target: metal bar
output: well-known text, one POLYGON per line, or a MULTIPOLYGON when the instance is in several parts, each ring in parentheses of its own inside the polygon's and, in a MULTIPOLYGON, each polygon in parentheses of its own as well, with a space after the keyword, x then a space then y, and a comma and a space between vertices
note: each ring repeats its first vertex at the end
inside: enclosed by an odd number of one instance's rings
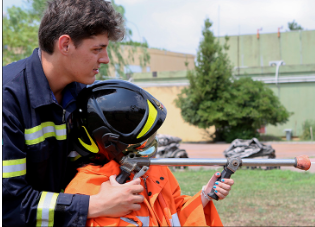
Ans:
MULTIPOLYGON (((154 158, 150 159, 150 165, 174 166, 216 166, 214 165, 222 166, 226 165, 228 161, 227 159, 214 159, 194 158, 154 158)), ((294 159, 242 159, 242 166, 296 166, 296 160, 294 159)))
POLYGON ((296 164, 296 160, 294 159, 242 159, 242 166, 295 166, 296 164))
POLYGON ((194 158, 154 158, 150 159, 150 164, 153 165, 173 166, 211 166, 216 165, 223 166, 227 164, 227 159, 212 159, 194 158))

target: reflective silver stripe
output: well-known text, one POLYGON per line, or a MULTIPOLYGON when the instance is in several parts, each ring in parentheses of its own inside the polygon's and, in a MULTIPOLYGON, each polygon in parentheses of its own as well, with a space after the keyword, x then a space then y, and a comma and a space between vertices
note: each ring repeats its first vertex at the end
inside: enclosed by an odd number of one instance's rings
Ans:
POLYGON ((54 193, 48 192, 43 191, 37 208, 37 221, 36 226, 53 226, 54 222, 54 214, 56 202, 58 195, 58 193, 54 193))
POLYGON ((7 160, 3 160, 3 178, 7 178, 21 176, 26 174, 26 158, 22 158, 24 159, 7 160))
POLYGON ((68 157, 72 157, 72 158, 77 156, 80 154, 75 151, 71 151, 68 156, 68 157))
POLYGON ((142 222, 143 226, 149 226, 150 222, 149 216, 135 216, 142 222))
POLYGON ((65 140, 66 138, 66 124, 58 125, 56 125, 52 122, 45 122, 40 125, 37 126, 30 129, 26 129, 25 132, 25 142, 27 145, 31 145, 39 143, 45 140, 45 138, 52 137, 56 137, 57 140, 65 140))
POLYGON ((25 137, 26 140, 32 140, 40 137, 44 135, 45 134, 52 132, 56 132, 56 135, 60 135, 62 132, 64 135, 64 130, 60 131, 55 130, 54 126, 48 126, 43 128, 39 131, 37 131, 31 134, 26 134, 25 137))
POLYGON ((3 166, 3 173, 6 173, 19 171, 26 170, 26 163, 22 164, 21 164, 9 166, 3 166))
POLYGON ((172 215, 172 219, 170 220, 172 224, 172 225, 178 227, 176 226, 181 226, 177 213, 176 213, 172 215))
POLYGON ((136 226, 140 226, 137 224, 138 223, 133 220, 129 218, 121 217, 120 218, 120 219, 130 224, 132 224, 136 226))

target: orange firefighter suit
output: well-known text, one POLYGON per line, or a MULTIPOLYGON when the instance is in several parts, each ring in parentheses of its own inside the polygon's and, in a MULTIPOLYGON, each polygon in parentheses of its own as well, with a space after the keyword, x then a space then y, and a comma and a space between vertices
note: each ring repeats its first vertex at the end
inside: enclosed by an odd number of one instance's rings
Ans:
MULTIPOLYGON (((208 226, 223 226, 212 200, 203 208, 199 191, 194 197, 182 195, 178 182, 170 170, 166 167, 151 166, 150 168, 142 178, 141 183, 145 189, 141 194, 145 197, 144 201, 141 205, 141 209, 119 218, 100 217, 87 220, 86 226, 208 226)), ((78 169, 78 173, 65 190, 66 193, 93 195, 98 193, 100 189, 100 185, 104 182, 108 180, 110 175, 118 175, 120 172, 119 166, 115 161, 111 161, 103 166, 88 165, 78 169)))

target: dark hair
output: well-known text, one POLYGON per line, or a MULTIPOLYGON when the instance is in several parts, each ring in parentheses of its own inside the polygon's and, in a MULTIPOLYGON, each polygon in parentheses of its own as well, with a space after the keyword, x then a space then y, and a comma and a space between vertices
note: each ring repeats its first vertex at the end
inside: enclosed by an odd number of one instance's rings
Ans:
POLYGON ((70 36, 76 47, 80 44, 82 40, 92 36, 102 34, 107 32, 110 40, 117 41, 123 39, 125 31, 123 21, 121 14, 115 11, 111 3, 103 0, 52 0, 48 2, 48 6, 41 21, 38 34, 39 40, 39 47, 44 51, 52 55, 54 48, 54 43, 61 35, 66 34, 70 36))

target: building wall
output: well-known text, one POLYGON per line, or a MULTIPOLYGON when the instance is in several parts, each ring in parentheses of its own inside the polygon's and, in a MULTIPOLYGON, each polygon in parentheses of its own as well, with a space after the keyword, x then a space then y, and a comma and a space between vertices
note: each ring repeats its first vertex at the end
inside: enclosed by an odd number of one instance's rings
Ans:
POLYGON ((287 110, 293 113, 290 117, 288 122, 282 125, 275 126, 269 125, 266 128, 266 134, 270 134, 280 136, 285 136, 284 129, 291 129, 293 136, 302 136, 302 126, 305 120, 315 120, 315 82, 308 82, 306 83, 284 83, 277 86, 274 84, 268 84, 268 87, 272 89, 275 95, 279 97, 281 103, 285 106, 287 110))
MULTIPOLYGON (((184 121, 180 113, 180 109, 175 106, 174 101, 181 90, 182 90, 183 86, 156 86, 150 87, 152 86, 146 87, 142 87, 156 98, 163 103, 167 110, 167 115, 166 119, 164 123, 158 131, 159 134, 165 134, 180 137, 183 141, 187 142, 191 142, 210 141, 211 139, 206 136, 205 130, 200 129, 195 126, 190 125, 184 121)), ((213 133, 214 131, 214 127, 212 127, 206 131, 213 133)))
MULTIPOLYGON (((256 35, 252 35, 230 36, 229 39, 228 44, 230 48, 227 53, 234 67, 254 67, 269 66, 269 61, 279 60, 283 60, 286 65, 300 65, 315 64, 315 30, 311 30, 309 31, 293 31, 280 33, 280 38, 277 33, 262 34, 261 33, 258 40, 256 35)), ((226 38, 222 37, 218 37, 219 44, 224 44, 226 38)))
MULTIPOLYGON (((147 48, 149 49, 135 48, 134 52, 132 51, 132 47, 128 46, 122 46, 122 55, 124 59, 126 59, 131 67, 129 67, 131 71, 136 68, 141 68, 140 71, 141 72, 150 74, 150 77, 152 77, 152 72, 175 71, 180 71, 190 69, 188 70, 194 69, 194 62, 195 56, 191 54, 180 53, 174 52, 147 48), (145 67, 141 67, 140 60, 141 56, 144 52, 142 51, 146 51, 150 56, 150 61, 145 67), (189 63, 186 68, 185 62, 189 63), (133 60, 128 60, 131 56, 133 60)), ((111 76, 115 78, 115 68, 111 66, 109 70, 111 76)), ((114 55, 112 60, 117 61, 117 59, 114 55)), ((139 73, 139 71, 136 72, 139 73)))
MULTIPOLYGON (((302 133, 302 125, 305 120, 315 120, 315 74, 311 72, 315 70, 315 66, 309 67, 301 72, 300 67, 298 66, 285 66, 290 68, 289 69, 283 68, 284 72, 289 71, 292 73, 287 76, 279 76, 279 81, 278 86, 275 82, 274 71, 274 67, 265 70, 267 76, 264 77, 260 75, 260 77, 252 76, 253 79, 265 81, 266 85, 271 89, 288 111, 293 113, 286 124, 274 126, 270 125, 266 125, 266 134, 269 134, 277 136, 285 136, 284 129, 291 129, 294 136, 300 136, 302 133)), ((145 80, 144 78, 136 77, 135 82, 137 85, 144 88, 163 103, 166 107, 168 111, 168 116, 164 126, 162 126, 161 131, 165 134, 169 134, 179 136, 185 141, 206 141, 203 130, 199 129, 184 122, 180 114, 180 109, 175 107, 174 100, 184 86, 189 86, 188 79, 184 80, 183 77, 185 75, 184 71, 179 71, 177 73, 172 71, 172 77, 169 77, 170 72, 160 72, 158 77, 145 80)), ((147 74, 136 74, 136 76, 141 75, 145 76, 147 74)), ((256 75, 258 74, 254 71, 252 75, 256 75)))
MULTIPOLYGON (((300 136, 302 133, 302 125, 305 120, 315 120, 315 30, 305 31, 293 31, 280 33, 280 38, 277 33, 260 34, 258 39, 256 34, 252 35, 231 36, 228 42, 230 48, 227 53, 234 67, 234 75, 237 77, 251 77, 255 80, 260 80, 265 82, 273 91, 276 96, 279 96, 280 101, 289 111, 294 113, 284 125, 272 126, 268 125, 265 133, 280 136, 285 136, 284 129, 292 129, 293 136, 300 136), (285 65, 279 67, 278 78, 278 82, 276 79, 276 66, 269 66, 269 61, 278 61, 283 60, 285 65)), ((224 37, 219 37, 218 40, 222 45, 225 41, 224 37)))
POLYGON ((185 65, 186 60, 188 63, 188 69, 194 69, 194 62, 195 56, 191 54, 178 53, 169 51, 165 51, 154 49, 148 49, 148 51, 150 55, 150 61, 149 65, 151 69, 151 72, 156 71, 156 72, 169 71, 175 71, 186 70, 187 68, 185 65))

